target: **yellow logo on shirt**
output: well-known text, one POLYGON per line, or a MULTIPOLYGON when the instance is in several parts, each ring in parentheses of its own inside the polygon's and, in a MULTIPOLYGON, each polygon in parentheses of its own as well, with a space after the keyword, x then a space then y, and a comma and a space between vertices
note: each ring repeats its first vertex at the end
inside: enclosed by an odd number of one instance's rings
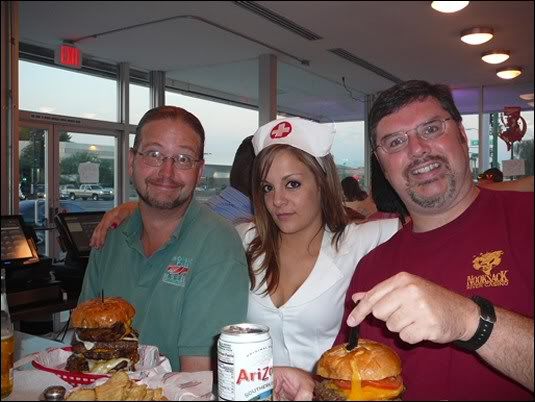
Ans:
POLYGON ((494 273, 491 272, 501 264, 504 251, 498 250, 490 252, 481 253, 477 256, 475 256, 472 262, 475 270, 483 273, 483 275, 469 275, 467 278, 467 289, 475 289, 483 287, 492 287, 507 286, 509 282, 507 275, 508 270, 504 270, 494 273))

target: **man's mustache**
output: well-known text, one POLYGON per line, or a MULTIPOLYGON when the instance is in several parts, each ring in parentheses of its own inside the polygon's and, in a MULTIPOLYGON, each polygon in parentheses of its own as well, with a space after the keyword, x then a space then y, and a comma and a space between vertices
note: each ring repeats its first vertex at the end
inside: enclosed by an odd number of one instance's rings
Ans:
POLYGON ((173 180, 165 179, 147 179, 144 181, 148 184, 158 185, 163 186, 179 187, 183 187, 183 184, 179 182, 173 180))

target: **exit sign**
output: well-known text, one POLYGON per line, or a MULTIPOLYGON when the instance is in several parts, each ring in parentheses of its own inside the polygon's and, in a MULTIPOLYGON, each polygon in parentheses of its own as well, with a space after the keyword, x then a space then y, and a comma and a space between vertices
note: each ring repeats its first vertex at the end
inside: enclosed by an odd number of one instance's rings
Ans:
POLYGON ((55 63, 62 66, 79 69, 81 68, 81 64, 82 58, 80 49, 72 45, 62 44, 55 51, 55 63))

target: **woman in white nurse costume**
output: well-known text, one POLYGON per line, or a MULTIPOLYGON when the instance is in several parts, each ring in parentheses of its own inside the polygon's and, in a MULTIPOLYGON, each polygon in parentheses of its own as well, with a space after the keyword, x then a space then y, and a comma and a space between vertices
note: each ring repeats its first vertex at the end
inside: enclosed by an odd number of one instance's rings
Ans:
POLYGON ((273 121, 259 128, 253 138, 255 157, 252 176, 252 186, 254 213, 253 223, 238 224, 237 229, 243 240, 251 271, 251 289, 249 298, 248 321, 269 326, 273 340, 274 366, 294 366, 311 372, 323 352, 331 347, 341 324, 345 294, 356 266, 360 259, 375 247, 387 240, 399 229, 399 221, 395 219, 376 221, 360 224, 349 223, 343 207, 342 192, 334 161, 330 151, 334 137, 333 125, 324 125, 298 118, 287 118, 273 121))

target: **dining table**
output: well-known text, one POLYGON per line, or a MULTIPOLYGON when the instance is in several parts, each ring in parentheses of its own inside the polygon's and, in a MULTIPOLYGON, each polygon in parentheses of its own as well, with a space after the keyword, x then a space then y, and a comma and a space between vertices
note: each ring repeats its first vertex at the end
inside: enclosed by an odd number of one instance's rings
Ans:
MULTIPOLYGON (((31 362, 43 354, 41 352, 54 353, 54 350, 70 346, 71 336, 67 336, 66 343, 43 337, 22 332, 15 330, 14 335, 15 341, 14 364, 14 385, 12 393, 1 401, 41 401, 43 391, 49 386, 63 386, 68 391, 74 387, 55 374, 35 368, 31 362)), ((213 373, 209 371, 186 373, 172 373, 169 360, 160 356, 158 366, 152 369, 154 371, 152 379, 157 381, 157 385, 150 386, 151 388, 164 387, 165 392, 169 392, 171 400, 210 400, 215 400, 217 396, 216 384, 213 383, 213 373), (163 379, 165 375, 165 386, 163 379)), ((143 345, 147 349, 154 348, 154 346, 143 345)))
POLYGON ((49 386, 60 385, 68 389, 73 387, 54 374, 35 369, 31 363, 37 353, 50 348, 61 348, 69 345, 68 344, 39 336, 17 331, 14 332, 15 347, 14 356, 14 385, 12 393, 6 398, 2 399, 6 401, 38 401, 44 389, 49 386))

